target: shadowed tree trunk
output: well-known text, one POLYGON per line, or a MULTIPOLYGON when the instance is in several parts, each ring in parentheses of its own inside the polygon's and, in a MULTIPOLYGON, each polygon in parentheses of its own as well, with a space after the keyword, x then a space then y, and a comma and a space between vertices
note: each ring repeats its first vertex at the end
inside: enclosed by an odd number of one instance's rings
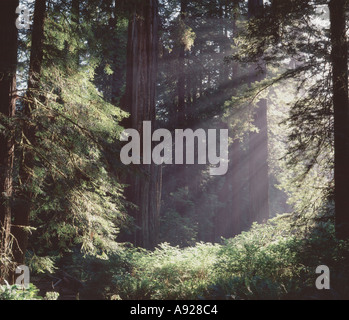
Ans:
MULTIPOLYGON (((72 0, 71 15, 72 13, 72 22, 75 24, 76 30, 77 33, 80 34, 80 29, 79 31, 80 25, 79 27, 80 21, 80 0, 72 0)), ((77 67, 79 67, 80 63, 80 54, 78 49, 75 56, 75 62, 77 67)))
MULTIPOLYGON (((241 191, 243 187, 241 171, 241 144, 239 140, 235 140, 230 148, 230 159, 229 170, 225 178, 225 182, 219 195, 219 200, 223 205, 225 202, 225 207, 220 210, 217 218, 216 235, 215 237, 217 241, 222 237, 227 238, 225 239, 231 238, 237 235, 241 232, 241 211, 242 207, 241 200, 241 191)), ((229 70, 231 66, 227 64, 223 64, 221 72, 222 75, 221 80, 224 87, 229 83, 229 70)), ((237 14, 236 14, 238 3, 233 0, 233 8, 235 12, 233 16, 232 28, 234 37, 237 37, 237 14)), ((221 12, 221 18, 224 19, 224 24, 228 23, 228 16, 229 0, 225 0, 225 13, 221 12)), ((238 63, 233 62, 233 78, 236 79, 239 77, 239 70, 238 63)), ((231 48, 226 47, 223 48, 224 56, 229 55, 226 51, 231 48)), ((224 36, 228 37, 227 27, 224 31, 224 36)), ((238 82, 234 82, 233 89, 238 86, 238 82)))
MULTIPOLYGON (((178 67, 178 79, 177 83, 178 97, 177 122, 177 129, 182 128, 185 124, 186 117, 185 112, 186 114, 185 105, 185 94, 186 90, 185 81, 185 44, 181 42, 179 50, 178 67)), ((187 7, 187 0, 181 0, 181 7, 180 22, 184 25, 185 23, 187 7)))
MULTIPOLYGON (((130 113, 129 127, 138 130, 142 138, 143 126, 143 121, 151 121, 153 129, 155 128, 155 100, 158 58, 158 4, 156 0, 145 0, 139 2, 131 19, 129 25, 127 73, 126 86, 126 92, 124 100, 124 109, 130 113)), ((129 183, 130 187, 126 189, 126 196, 128 200, 138 206, 138 210, 132 210, 131 215, 134 216, 138 229, 133 236, 133 243, 138 246, 151 249, 157 245, 158 241, 161 188, 161 167, 150 164, 142 165, 142 174, 138 176, 129 177, 129 183)))
MULTIPOLYGON (((268 108, 268 104, 266 99, 261 99, 258 104, 257 108, 254 112, 253 119, 254 117, 253 124, 258 130, 258 132, 252 132, 249 136, 249 195, 250 199, 249 202, 250 206, 249 213, 249 223, 253 223, 255 222, 262 223, 269 219, 269 180, 268 157, 268 122, 267 118, 268 108)), ((249 18, 258 17, 263 11, 263 0, 249 0, 248 4, 249 18)), ((265 77, 266 70, 264 66, 262 66, 262 70, 256 70, 256 65, 251 68, 250 82, 251 84, 257 81, 262 81, 265 77)))
MULTIPOLYGON (((186 77, 187 79, 186 70, 186 66, 185 55, 186 45, 182 40, 178 48, 177 83, 177 107, 176 118, 175 123, 176 129, 185 129, 186 127, 187 116, 186 116, 188 104, 186 101, 187 94, 186 77)), ((192 184, 193 181, 188 181, 188 167, 185 164, 181 165, 175 165, 175 174, 177 183, 176 188, 178 189, 186 187, 190 184, 190 187, 196 189, 192 184)), ((185 24, 188 0, 180 0, 180 31, 183 32, 185 24)), ((180 214, 184 215, 187 213, 181 210, 180 214)), ((187 151, 184 151, 185 156, 187 151)))
MULTIPOLYGON (((22 133, 26 140, 28 140, 32 146, 35 145, 35 127, 30 120, 32 110, 36 108, 36 100, 44 102, 42 97, 37 93, 40 89, 40 78, 43 56, 44 25, 46 10, 46 0, 36 0, 35 5, 30 62, 28 80, 27 100, 24 106, 23 114, 26 120, 22 129, 22 133)), ((28 243, 28 233, 25 229, 29 224, 32 196, 31 187, 34 165, 34 157, 33 150, 24 147, 23 153, 20 165, 20 169, 21 193, 15 196, 19 199, 15 208, 13 234, 17 240, 14 249, 14 256, 17 264, 24 264, 24 257, 28 243)))
POLYGON ((346 0, 331 0, 329 4, 331 25, 332 58, 333 78, 333 94, 334 114, 335 148, 335 221, 337 238, 345 240, 349 238, 349 109, 348 86, 348 44, 346 32, 346 15, 345 10, 346 4, 346 0))
MULTIPOLYGON (((15 24, 17 16, 16 9, 19 4, 19 0, 1 0, 0 3, 0 99, 0 120, 4 127, 0 129, 0 238, 0 258, 8 257, 10 250, 11 214, 11 204, 13 192, 13 176, 14 150, 13 129, 9 120, 14 117, 16 106, 16 78, 17 56, 17 36, 18 32, 15 24)), ((0 266, 0 275, 7 277, 8 273, 0 266)))
POLYGON ((121 4, 121 0, 115 0, 114 16, 111 23, 111 27, 114 35, 113 40, 113 45, 112 49, 114 53, 113 61, 113 65, 112 86, 112 104, 117 105, 121 96, 122 88, 124 84, 124 79, 122 61, 121 62, 120 51, 121 43, 117 33, 118 23, 118 16, 121 4))
POLYGON ((231 223, 229 227, 229 232, 226 237, 233 237, 237 235, 242 231, 241 226, 241 207, 242 209, 241 200, 242 179, 241 174, 241 148, 240 141, 234 141, 234 142, 231 148, 232 156, 231 155, 232 166, 231 171, 232 169, 231 185, 232 183, 232 193, 231 195, 232 199, 231 218, 230 216, 231 223))
MULTIPOLYGON (((241 175, 242 167, 242 158, 241 143, 239 140, 235 140, 231 148, 232 156, 231 160, 232 162, 232 202, 232 219, 231 236, 236 236, 242 232, 242 223, 241 219, 242 211, 242 200, 241 192, 243 188, 242 173, 241 175)), ((238 0, 233 0, 233 35, 236 39, 238 35, 238 30, 237 26, 239 5, 238 0)), ((240 76, 239 66, 237 62, 233 62, 233 77, 237 80, 240 76)))
POLYGON ((242 207, 241 202, 242 176, 241 178, 241 147, 239 141, 235 141, 230 148, 230 161, 229 170, 225 178, 225 182, 219 195, 219 199, 220 203, 225 204, 225 207, 220 210, 216 217, 215 236, 216 242, 222 237, 227 239, 232 238, 241 232, 241 211, 242 207))

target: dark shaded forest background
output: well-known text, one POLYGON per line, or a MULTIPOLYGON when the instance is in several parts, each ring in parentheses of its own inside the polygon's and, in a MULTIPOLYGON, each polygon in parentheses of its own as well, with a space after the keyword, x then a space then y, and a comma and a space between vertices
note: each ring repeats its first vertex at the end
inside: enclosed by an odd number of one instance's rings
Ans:
POLYGON ((347 1, 221 0, 198 1, 180 0, 40 0, 30 1, 0 0, 0 279, 11 285, 15 282, 15 267, 24 264, 30 268, 33 285, 25 292, 3 285, 0 299, 59 298, 79 297, 87 299, 347 299, 349 295, 349 250, 349 115, 348 80, 347 1), (124 165, 120 160, 122 145, 120 136, 124 129, 133 128, 142 133, 143 121, 151 121, 153 129, 229 129, 229 170, 225 176, 210 176, 208 165, 124 165), (322 264, 331 268, 331 290, 323 291, 315 290, 316 268, 322 264), (31 24, 29 30, 16 28, 16 9, 19 5, 30 12, 31 24))

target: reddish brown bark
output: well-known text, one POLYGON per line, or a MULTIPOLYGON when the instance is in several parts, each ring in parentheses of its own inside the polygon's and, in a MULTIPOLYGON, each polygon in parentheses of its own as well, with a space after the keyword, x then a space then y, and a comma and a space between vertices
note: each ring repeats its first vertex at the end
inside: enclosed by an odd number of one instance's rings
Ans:
POLYGON ((346 31, 346 0, 331 0, 329 4, 330 11, 331 29, 332 54, 333 88, 334 119, 335 147, 335 221, 337 238, 345 240, 349 238, 349 166, 349 109, 348 86, 348 43, 346 31))
MULTIPOLYGON (((27 98, 27 102, 25 103, 23 112, 26 120, 23 125, 22 131, 24 136, 30 141, 31 145, 35 145, 35 126, 30 122, 31 115, 31 111, 36 108, 34 99, 43 100, 38 93, 40 86, 40 78, 43 56, 44 24, 46 9, 46 0, 36 0, 35 5, 31 52, 30 60, 27 98)), ((14 223, 12 227, 12 232, 16 240, 14 247, 14 256, 16 263, 20 265, 24 263, 24 258, 28 243, 28 233, 24 228, 29 226, 30 218, 32 191, 31 193, 32 173, 34 166, 34 155, 32 150, 28 148, 24 148, 19 170, 21 185, 21 192, 17 195, 18 203, 14 209, 14 223)))
MULTIPOLYGON (((0 3, 0 44, 1 48, 0 53, 0 119, 5 128, 1 130, 0 135, 0 237, 0 255, 8 256, 10 253, 10 238, 12 213, 13 179, 14 147, 13 132, 13 128, 10 121, 15 116, 16 100, 16 77, 17 55, 17 36, 18 32, 15 23, 17 18, 16 11, 19 2, 12 0, 2 0, 0 3)), ((0 272, 5 276, 9 275, 3 270, 0 265, 0 272)))
MULTIPOLYGON (((143 121, 151 121, 153 129, 155 126, 155 102, 158 56, 158 4, 156 0, 147 0, 139 3, 129 23, 128 55, 127 68, 126 91, 124 102, 124 109, 130 113, 130 119, 124 126, 138 130, 142 138, 143 126, 143 121)), ((138 206, 138 210, 131 210, 131 215, 134 216, 138 229, 132 236, 132 241, 135 245, 147 248, 152 248, 156 246, 158 239, 161 187, 161 167, 150 164, 141 166, 142 174, 129 177, 128 182, 130 186, 126 191, 126 196, 128 200, 138 206)))

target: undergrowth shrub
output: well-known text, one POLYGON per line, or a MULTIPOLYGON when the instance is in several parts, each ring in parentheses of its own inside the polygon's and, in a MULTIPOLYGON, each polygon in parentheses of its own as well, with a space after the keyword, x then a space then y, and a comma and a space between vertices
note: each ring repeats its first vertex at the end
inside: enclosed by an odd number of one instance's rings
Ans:
POLYGON ((42 298, 38 296, 38 289, 34 286, 31 283, 28 289, 23 289, 16 285, 11 286, 7 284, 8 285, 0 285, 0 300, 42 300, 42 298))
POLYGON ((337 241, 332 221, 305 228, 296 225, 290 216, 280 216, 263 225, 254 225, 250 230, 232 239, 224 240, 222 244, 214 244, 199 243, 195 246, 182 249, 165 243, 153 251, 130 247, 121 247, 111 255, 98 257, 82 257, 78 259, 83 274, 80 278, 86 283, 83 298, 125 300, 195 300, 200 299, 233 300, 242 300, 265 299, 269 300, 286 299, 318 299, 349 298, 349 242, 337 241), (315 271, 319 265, 327 265, 331 271, 331 291, 323 292, 316 289, 315 282, 318 276, 315 271))

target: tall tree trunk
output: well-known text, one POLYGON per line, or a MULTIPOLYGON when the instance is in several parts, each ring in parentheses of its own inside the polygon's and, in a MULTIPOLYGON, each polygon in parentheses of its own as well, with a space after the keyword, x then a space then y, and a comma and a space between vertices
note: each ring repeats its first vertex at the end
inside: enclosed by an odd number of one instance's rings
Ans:
POLYGON ((242 180, 241 171, 241 146, 239 141, 234 141, 230 149, 231 156, 229 170, 225 177, 225 181, 218 198, 218 200, 226 206, 217 213, 215 229, 215 239, 218 240, 222 237, 227 239, 232 238, 237 235, 242 231, 241 224, 241 208, 242 210, 241 199, 242 180))
POLYGON ((258 132, 252 132, 249 136, 249 182, 250 204, 250 211, 251 217, 249 222, 256 222, 261 223, 266 222, 269 218, 269 180, 268 157, 268 136, 267 107, 267 99, 262 99, 258 104, 257 110, 255 112, 253 125, 258 129, 258 132))
MULTIPOLYGON (((27 101, 25 104, 23 112, 26 119, 22 129, 22 133, 31 144, 35 146, 35 127, 30 120, 32 111, 36 108, 36 100, 44 102, 42 97, 37 93, 40 89, 40 79, 43 57, 44 25, 46 10, 46 0, 36 0, 35 5, 32 39, 30 62, 28 80, 27 101)), ((24 264, 24 256, 27 249, 28 239, 28 232, 24 229, 29 225, 31 206, 31 200, 32 196, 31 189, 32 178, 34 166, 34 156, 33 151, 29 148, 24 148, 19 171, 21 184, 21 194, 17 195, 20 199, 15 207, 14 222, 12 230, 13 234, 17 240, 14 249, 14 256, 17 264, 24 264)))
MULTIPOLYGON (((231 148, 232 156, 232 169, 232 181, 231 179, 232 187, 232 223, 231 232, 230 236, 236 236, 242 232, 242 223, 241 219, 242 213, 242 198, 241 193, 243 188, 242 173, 241 175, 242 167, 242 148, 240 140, 235 140, 231 148)), ((239 5, 238 1, 234 0, 233 3, 233 35, 234 39, 238 37, 238 30, 237 26, 238 22, 238 15, 239 5)), ((233 77, 237 80, 240 76, 239 65, 237 62, 233 62, 233 77)), ((237 88, 239 81, 234 81, 237 88)), ((229 0, 226 4, 227 7, 229 0)))
MULTIPOLYGON (((258 130, 258 132, 250 133, 249 138, 249 194, 250 198, 249 223, 257 222, 262 223, 269 219, 269 180, 268 157, 268 122, 267 118, 268 108, 268 104, 266 98, 259 101, 257 109, 254 113, 254 119, 253 124, 258 130)), ((263 13, 263 0, 248 0, 249 18, 257 17, 263 13)), ((250 82, 251 84, 257 81, 262 81, 265 77, 266 71, 264 67, 262 71, 257 71, 255 65, 251 69, 250 82)))
POLYGON ((113 45, 112 49, 114 53, 113 64, 112 87, 112 98, 111 100, 114 105, 117 105, 120 100, 121 96, 121 92, 124 82, 124 78, 122 70, 122 63, 120 57, 120 47, 121 43, 117 33, 118 25, 118 17, 120 6, 121 5, 120 0, 115 0, 114 17, 111 23, 111 28, 114 35, 113 40, 113 45))
MULTIPOLYGON (((1 46, 0 55, 0 112, 1 122, 6 125, 4 132, 0 132, 0 259, 8 256, 10 248, 11 216, 11 201, 13 193, 13 176, 14 149, 13 130, 11 124, 7 122, 15 115, 16 103, 16 78, 17 56, 17 36, 18 32, 15 24, 17 16, 16 9, 19 4, 19 0, 0 0, 0 42, 1 46)), ((0 275, 7 277, 8 273, 0 267, 0 275)))
POLYGON ((232 165, 231 169, 232 173, 231 182, 232 188, 232 192, 231 196, 232 200, 232 206, 231 210, 229 231, 227 235, 229 237, 233 237, 237 235, 242 231, 241 222, 241 211, 242 207, 241 200, 242 181, 241 170, 241 145, 240 141, 234 141, 231 149, 232 155, 231 162, 232 160, 232 165))
MULTIPOLYGON (((185 129, 187 124, 186 107, 187 109, 186 96, 186 75, 185 52, 186 44, 181 42, 178 49, 177 74, 177 106, 175 124, 175 129, 185 129)), ((188 177, 188 167, 184 164, 175 166, 176 186, 177 190, 185 187, 192 183, 192 180, 189 184, 188 177)), ((187 5, 188 0, 181 0, 180 3, 180 30, 183 31, 184 29, 186 17, 187 5)), ((179 212, 181 214, 185 216, 186 212, 179 212)), ((186 151, 184 151, 184 156, 186 156, 186 151)))
POLYGON ((334 114, 335 148, 335 221, 337 237, 340 239, 349 239, 349 146, 349 109, 348 86, 348 44, 346 32, 346 0, 331 0, 329 4, 331 25, 332 58, 333 78, 333 92, 334 114))
MULTIPOLYGON (((72 21, 75 25, 76 31, 79 36, 80 32, 80 9, 80 0, 72 0, 72 6, 71 10, 72 16, 72 21)), ((76 66, 79 67, 80 63, 80 53, 78 49, 77 51, 74 58, 76 66)))
MULTIPOLYGON (((64 65, 65 69, 71 69, 75 71, 80 65, 80 53, 78 48, 75 53, 72 55, 70 53, 70 45, 67 39, 64 42, 63 56, 64 54, 64 65)), ((71 0, 70 15, 71 22, 70 26, 75 34, 76 35, 76 39, 80 38, 80 26, 79 28, 80 20, 80 0, 71 0)))
MULTIPOLYGON (((184 73, 185 67, 185 44, 181 43, 179 48, 178 69, 178 79, 177 84, 178 94, 178 98, 177 121, 177 129, 185 127, 185 122, 186 118, 185 113, 185 72, 184 73)), ((180 21, 183 26, 185 24, 187 5, 187 0, 181 0, 181 8, 180 21)))
MULTIPOLYGON (((143 121, 151 121, 153 129, 156 125, 155 120, 155 103, 158 58, 158 5, 157 0, 143 0, 136 8, 129 25, 128 54, 127 68, 126 91, 124 102, 124 109, 131 114, 129 126, 139 131, 142 138, 143 126, 143 121)), ((134 244, 146 248, 152 248, 157 245, 158 239, 161 187, 161 167, 150 164, 142 165, 143 173, 141 176, 131 177, 129 183, 131 185, 126 192, 127 199, 138 206, 138 210, 131 212, 135 219, 136 223, 139 228, 135 233, 133 239, 134 244)))
MULTIPOLYGON (((243 187, 241 171, 241 144, 239 140, 235 140, 230 148, 230 161, 229 170, 225 178, 225 182, 219 195, 219 199, 221 203, 225 203, 225 207, 219 212, 216 230, 216 240, 222 237, 227 238, 231 238, 237 235, 241 232, 241 212, 242 208, 241 199, 241 191, 243 187)), ((229 65, 223 63, 221 73, 221 81, 224 87, 229 83, 229 65)), ((224 26, 228 20, 228 6, 229 0, 225 0, 225 11, 224 16, 222 11, 221 19, 224 19, 224 26)), ((233 78, 238 78, 239 76, 238 62, 233 62, 233 78)), ((237 29, 237 14, 234 14, 232 29, 234 30, 234 37, 237 37, 236 27, 237 29)), ((228 32, 226 27, 223 34, 228 38, 228 32)), ((237 90, 238 82, 234 80, 235 87, 231 88, 237 90)), ((229 48, 223 48, 224 55, 228 54, 224 52, 229 48)), ((236 5, 238 4, 234 3, 234 10, 236 5)))

